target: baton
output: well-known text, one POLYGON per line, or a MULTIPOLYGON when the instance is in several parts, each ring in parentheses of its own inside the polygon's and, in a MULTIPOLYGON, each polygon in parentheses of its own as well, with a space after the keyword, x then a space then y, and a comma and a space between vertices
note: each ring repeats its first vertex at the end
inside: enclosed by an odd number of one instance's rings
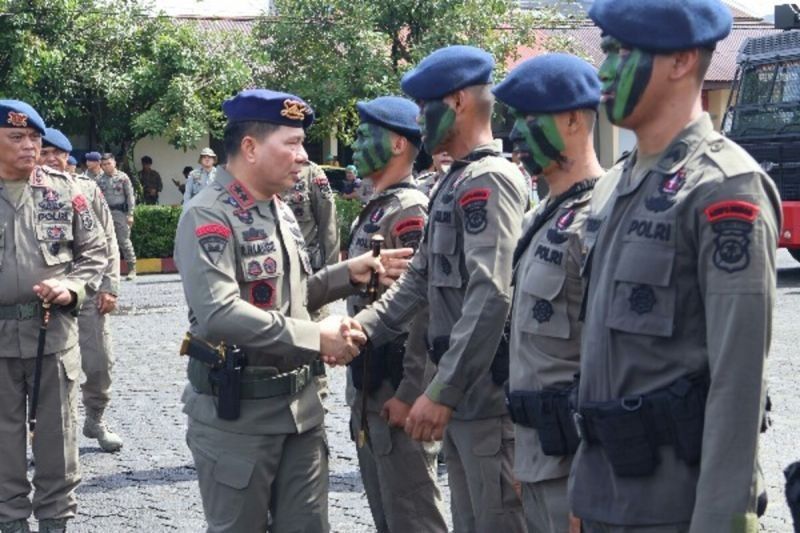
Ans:
MULTIPOLYGON (((361 402, 361 409, 360 430, 358 436, 358 447, 362 448, 366 443, 368 435, 367 406, 367 386, 369 375, 369 370, 371 355, 371 346, 367 345, 363 351, 364 362, 363 363, 362 381, 361 402)), ((379 294, 379 273, 374 270, 371 274, 369 282, 367 286, 367 293, 370 303, 377 301, 379 294)), ((380 257, 381 250, 384 240, 383 236, 375 235, 371 239, 371 246, 372 256, 376 258, 380 257)))
POLYGON ((42 376, 42 370, 47 331, 49 325, 51 304, 46 302, 42 304, 42 316, 39 330, 34 378, 28 422, 31 443, 33 441, 37 419, 37 408, 42 376))

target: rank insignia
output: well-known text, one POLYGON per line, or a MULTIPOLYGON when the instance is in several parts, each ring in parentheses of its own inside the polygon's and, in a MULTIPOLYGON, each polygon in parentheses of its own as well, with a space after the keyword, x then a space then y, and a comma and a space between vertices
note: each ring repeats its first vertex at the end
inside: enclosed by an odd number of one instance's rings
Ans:
POLYGON ((662 212, 671 208, 675 203, 675 197, 684 185, 686 177, 686 171, 681 168, 678 172, 671 176, 665 176, 662 181, 655 195, 645 200, 645 205, 648 210, 655 212, 662 212))
POLYGON ((379 222, 385 214, 385 209, 381 207, 371 213, 369 218, 370 222, 375 223, 375 224, 379 222))
POLYGON ((754 222, 758 216, 760 209, 757 205, 743 201, 723 201, 711 205, 705 209, 706 218, 711 224, 715 235, 714 240, 715 246, 712 261, 717 268, 728 273, 732 273, 744 270, 749 266, 750 260, 749 250, 750 238, 754 222))
POLYGON ((480 188, 467 191, 458 201, 465 215, 465 230, 470 234, 478 234, 484 231, 487 226, 487 213, 486 206, 491 194, 490 188, 480 188))
POLYGON ((575 219, 575 211, 572 209, 568 209, 557 218, 553 227, 549 228, 546 234, 548 241, 554 244, 562 244, 570 239, 569 237, 565 232, 575 219))
POLYGON ((532 311, 532 315, 535 320, 540 324, 550 321, 554 313, 553 307, 551 302, 543 299, 539 299, 534 305, 532 311))
POLYGON ((628 299, 630 305, 630 309, 639 315, 643 315, 652 312, 655 306, 657 300, 653 288, 648 285, 637 285, 634 286, 628 299))
POLYGON ((238 181, 234 180, 226 186, 226 189, 241 209, 248 209, 254 205, 255 205, 255 201, 250 194, 246 187, 238 181))
POLYGON ((272 281, 268 280, 263 280, 253 284, 250 290, 250 302, 255 306, 261 308, 269 308, 273 306, 275 293, 275 287, 272 281))

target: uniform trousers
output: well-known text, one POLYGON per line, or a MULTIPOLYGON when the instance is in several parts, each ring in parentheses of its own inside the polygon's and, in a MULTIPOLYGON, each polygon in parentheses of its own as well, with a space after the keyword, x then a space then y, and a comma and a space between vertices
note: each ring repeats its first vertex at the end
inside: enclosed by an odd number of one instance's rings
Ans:
MULTIPOLYGON (((436 454, 427 453, 422 444, 411 439, 402 428, 393 428, 377 413, 368 411, 368 439, 366 445, 357 449, 360 471, 372 515, 378 533, 401 533, 408 532, 447 533, 447 526, 444 518, 442 497, 436 478, 436 454)), ((357 437, 361 424, 361 394, 357 393, 352 411, 351 422, 351 434, 357 437)))
POLYGON ((325 533, 329 532, 328 513, 328 453, 323 424, 304 433, 263 435, 231 433, 201 423, 188 417, 187 441, 196 466, 208 533, 265 533, 271 516, 270 533, 325 533))
POLYGON ((97 293, 87 288, 85 301, 78 316, 79 334, 79 340, 82 368, 86 378, 81 387, 84 407, 101 410, 105 409, 110 401, 110 397, 112 381, 111 374, 114 364, 114 358, 111 346, 107 316, 100 314, 97 305, 97 293))
POLYGON ((131 229, 127 222, 128 214, 118 210, 111 211, 117 241, 123 258, 130 266, 135 265, 136 261, 135 251, 130 238, 131 233, 131 229))
POLYGON ((646 526, 625 526, 583 521, 581 529, 582 533, 688 533, 690 526, 688 523, 669 524, 664 525, 646 526))
POLYGON ((568 477, 559 478, 530 483, 522 483, 522 497, 528 531, 528 533, 569 533, 569 516, 570 512, 567 489, 568 477))
POLYGON ((514 428, 509 416, 505 415, 481 420, 451 420, 445 432, 443 446, 447 464, 449 483, 451 491, 451 508, 455 533, 491 533, 496 532, 513 533, 526 531, 525 518, 520 499, 514 489, 513 467, 514 441, 514 428))
POLYGON ((27 476, 28 465, 27 454, 27 411, 34 384, 35 358, 0 358, 0 465, 0 523, 29 518, 32 512, 38 520, 74 517, 77 507, 75 492, 80 480, 76 434, 77 418, 77 380, 80 374, 80 357, 77 345, 64 351, 44 356, 37 412, 37 423, 32 447, 35 464, 33 479, 34 494, 32 503, 28 497, 32 487, 27 476))

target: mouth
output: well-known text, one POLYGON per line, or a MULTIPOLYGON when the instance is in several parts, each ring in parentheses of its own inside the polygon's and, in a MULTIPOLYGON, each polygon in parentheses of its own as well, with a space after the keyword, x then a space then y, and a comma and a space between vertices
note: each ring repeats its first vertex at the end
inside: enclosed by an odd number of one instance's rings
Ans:
POLYGON ((616 93, 612 91, 603 91, 601 94, 601 102, 605 102, 609 100, 613 100, 615 97, 616 93))

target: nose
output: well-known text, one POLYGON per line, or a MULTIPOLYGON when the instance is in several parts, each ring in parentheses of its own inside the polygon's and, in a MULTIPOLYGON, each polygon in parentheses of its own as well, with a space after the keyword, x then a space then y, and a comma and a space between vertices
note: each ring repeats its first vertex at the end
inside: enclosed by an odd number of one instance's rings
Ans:
POLYGON ((306 163, 308 160, 308 155, 303 145, 301 145, 298 151, 296 161, 300 163, 306 163))

